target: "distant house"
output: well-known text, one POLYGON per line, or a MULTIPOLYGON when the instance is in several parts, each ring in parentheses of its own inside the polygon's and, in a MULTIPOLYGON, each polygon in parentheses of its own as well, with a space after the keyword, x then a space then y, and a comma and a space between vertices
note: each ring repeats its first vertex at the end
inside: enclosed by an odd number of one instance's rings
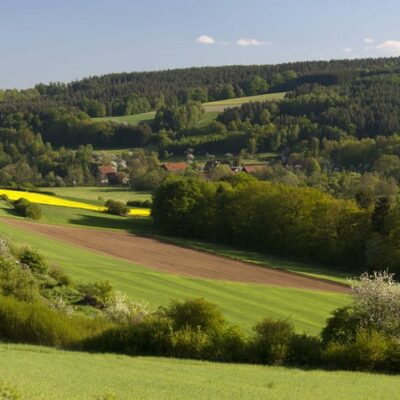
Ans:
POLYGON ((98 167, 97 179, 100 184, 109 184, 110 182, 115 180, 117 176, 117 168, 112 165, 103 166, 105 165, 98 167))
POLYGON ((162 168, 168 172, 176 173, 183 172, 188 168, 188 164, 185 162, 168 162, 161 164, 161 168, 162 168))
POLYGON ((266 167, 265 165, 259 164, 256 164, 252 165, 244 165, 242 171, 248 174, 252 174, 264 171, 266 167))

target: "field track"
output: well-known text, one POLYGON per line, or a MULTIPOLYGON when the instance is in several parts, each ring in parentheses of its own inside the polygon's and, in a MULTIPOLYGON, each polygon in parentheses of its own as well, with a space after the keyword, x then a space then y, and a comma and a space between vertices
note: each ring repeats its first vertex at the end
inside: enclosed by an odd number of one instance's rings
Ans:
POLYGON ((1 218, 2 222, 37 233, 68 243, 115 257, 124 259, 149 268, 168 273, 199 278, 214 279, 220 280, 275 285, 314 290, 337 292, 348 292, 347 288, 342 284, 328 281, 321 279, 305 277, 295 273, 259 266, 200 251, 185 248, 170 244, 154 239, 137 236, 117 231, 70 227, 58 225, 51 225, 10 218, 1 218))

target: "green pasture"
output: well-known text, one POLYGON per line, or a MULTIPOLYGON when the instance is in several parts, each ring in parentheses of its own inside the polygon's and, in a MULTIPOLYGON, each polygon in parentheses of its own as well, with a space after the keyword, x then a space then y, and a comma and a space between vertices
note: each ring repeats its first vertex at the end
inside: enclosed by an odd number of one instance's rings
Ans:
POLYGON ((63 351, 36 346, 0 344, 0 381, 12 383, 23 396, 22 400, 93 400, 110 398, 118 400, 203 400, 207 399, 230 400, 249 400, 260 399, 283 400, 376 400, 399 399, 400 379, 396 376, 351 372, 290 369, 281 367, 270 367, 250 365, 216 363, 186 360, 149 357, 134 357, 106 354, 92 354, 63 351))

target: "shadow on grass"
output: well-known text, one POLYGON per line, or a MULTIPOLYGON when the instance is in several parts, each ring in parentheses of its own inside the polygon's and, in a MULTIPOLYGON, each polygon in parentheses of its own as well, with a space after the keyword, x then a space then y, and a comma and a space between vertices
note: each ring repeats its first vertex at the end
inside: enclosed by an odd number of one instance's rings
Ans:
POLYGON ((105 214, 103 215, 99 213, 99 215, 81 214, 76 215, 79 218, 72 218, 68 220, 68 223, 74 225, 87 227, 102 228, 124 230, 129 233, 141 235, 149 235, 157 233, 152 221, 150 218, 131 217, 125 218, 111 217, 105 214))

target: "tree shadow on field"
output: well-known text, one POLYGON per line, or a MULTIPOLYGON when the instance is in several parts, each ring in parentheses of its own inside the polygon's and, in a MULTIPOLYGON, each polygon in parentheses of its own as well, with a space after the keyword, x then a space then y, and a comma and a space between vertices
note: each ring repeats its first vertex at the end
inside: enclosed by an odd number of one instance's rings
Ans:
POLYGON ((155 232, 156 231, 151 218, 145 217, 119 217, 111 218, 108 216, 103 216, 100 214, 97 216, 85 214, 78 214, 76 218, 69 219, 68 222, 73 225, 83 226, 97 228, 103 228, 123 230, 129 233, 141 235, 147 235, 155 232))

